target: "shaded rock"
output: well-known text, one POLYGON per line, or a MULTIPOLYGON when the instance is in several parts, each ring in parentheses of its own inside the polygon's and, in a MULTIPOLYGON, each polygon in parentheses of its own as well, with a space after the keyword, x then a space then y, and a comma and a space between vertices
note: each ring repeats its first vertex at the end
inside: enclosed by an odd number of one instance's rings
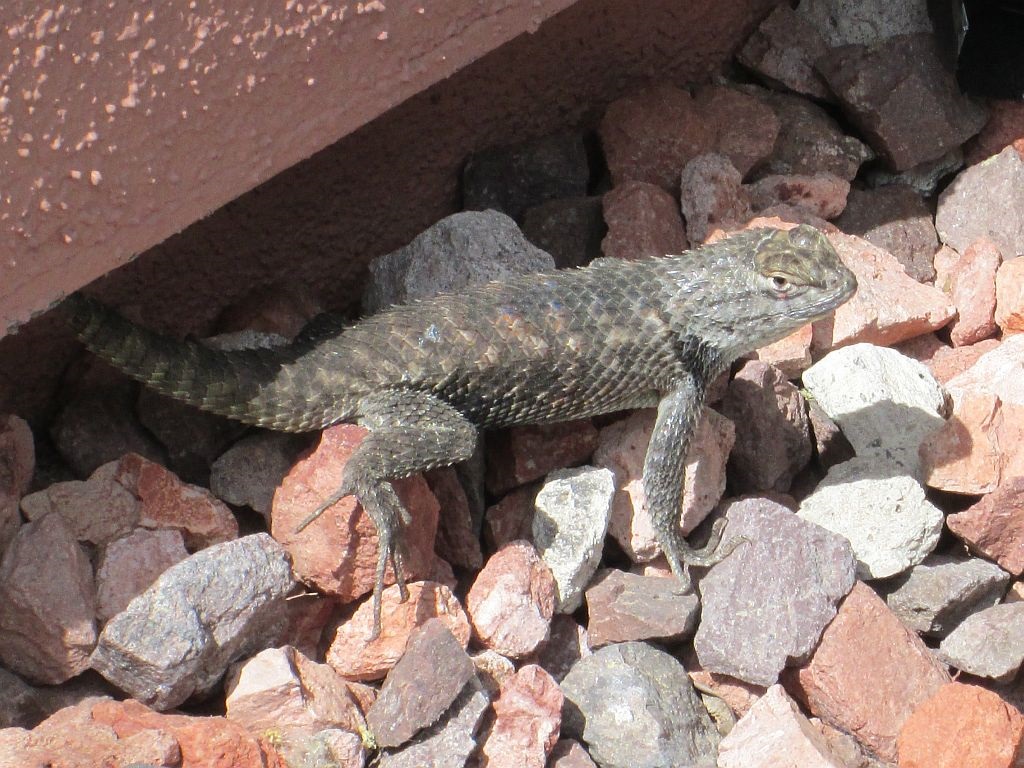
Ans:
POLYGON ((579 661, 560 684, 567 703, 563 712, 563 734, 582 740, 597 763, 604 768, 668 768, 681 765, 714 766, 719 737, 682 665, 670 655, 638 641, 607 646, 579 661))
POLYGON ((836 617, 823 633, 818 647, 807 664, 787 675, 784 681, 787 690, 808 707, 811 713, 847 732, 885 760, 894 761, 896 757, 896 738, 908 717, 950 679, 945 668, 913 632, 905 627, 869 587, 858 582, 841 605, 836 617))
POLYGON ((971 614, 941 641, 938 655, 943 661, 967 673, 1005 683, 1013 681, 1024 662, 1024 645, 1021 641, 1024 636, 1024 603, 1019 602, 991 606, 971 614))
POLYGON ((255 286, 222 310, 216 322, 216 331, 219 336, 241 331, 251 331, 262 334, 278 336, 285 340, 292 340, 312 321, 325 311, 319 299, 312 291, 288 282, 255 286))
POLYGON ((440 509, 438 530, 434 548, 437 555, 456 567, 477 571, 484 563, 476 523, 473 518, 469 499, 454 467, 443 467, 424 473, 431 491, 438 501, 440 509))
POLYGON ((597 569, 611 512, 611 504, 615 490, 613 474, 607 469, 584 468, 552 471, 536 497, 532 529, 532 539, 542 560, 548 565, 555 580, 556 598, 555 610, 561 613, 572 613, 581 605, 584 589, 597 569))
MULTIPOLYGON (((4 729, 17 728, 32 728, 49 714, 37 690, 23 681, 20 677, 0 667, 0 735, 4 729)), ((0 745, 0 757, 4 754, 0 745)))
POLYGON ((576 662, 592 653, 588 630, 579 624, 571 616, 564 614, 556 614, 552 619, 548 638, 535 653, 528 656, 528 661, 539 665, 560 682, 576 662))
POLYGON ((831 468, 816 489, 802 501, 797 513, 801 518, 838 534, 850 542, 857 561, 857 576, 866 579, 886 578, 900 573, 921 562, 937 545, 944 520, 942 512, 927 500, 922 486, 909 475, 895 474, 890 458, 876 453, 860 456, 831 468))
POLYGON ((691 636, 696 627, 700 611, 700 602, 695 592, 679 593, 677 581, 672 577, 644 576, 613 569, 607 569, 598 574, 586 591, 587 606, 589 619, 588 630, 590 643, 594 648, 614 643, 636 640, 652 640, 675 641, 691 636))
POLYGON ((586 194, 590 173, 583 138, 578 134, 555 134, 530 141, 503 147, 493 147, 471 155, 463 171, 462 180, 463 206, 466 211, 483 211, 489 209, 502 212, 515 219, 519 219, 527 209, 551 200, 586 194))
POLYGON ((776 7, 750 36, 737 55, 739 62, 753 71, 766 83, 774 87, 791 90, 799 94, 825 100, 832 97, 828 87, 814 68, 814 61, 826 53, 828 49, 823 39, 811 23, 787 5, 783 4, 776 7))
POLYGON ((992 492, 963 512, 949 515, 946 520, 948 528, 974 551, 994 561, 1015 576, 1024 575, 1024 477, 1013 477, 1003 483, 992 492))
POLYGON ((962 254, 974 242, 982 237, 989 237, 1006 260, 1024 254, 1024 200, 1019 193, 1024 186, 1024 157, 1009 146, 998 154, 961 172, 940 195, 935 217, 935 226, 942 241, 962 254))
POLYGON ((162 530, 156 531, 140 528, 125 536, 111 542, 104 547, 96 567, 96 587, 97 595, 96 616, 103 623, 126 608, 130 601, 147 589, 165 570, 188 557, 181 532, 176 530, 162 530))
POLYGON ((307 437, 268 431, 259 431, 244 437, 214 460, 210 470, 210 489, 219 498, 232 505, 249 507, 266 518, 270 516, 274 493, 309 442, 307 437))
POLYGON ((1012 145, 1016 151, 1024 157, 1024 103, 1017 101, 993 99, 988 102, 989 114, 988 120, 981 132, 969 142, 966 148, 965 160, 969 165, 973 165, 999 153, 1007 147, 1012 145))
POLYGON ((0 419, 0 557, 22 523, 19 511, 19 503, 23 495, 28 491, 35 468, 35 452, 33 435, 27 423, 16 415, 2 415, 0 419))
POLYGON ((454 701, 467 682, 473 677, 475 670, 473 664, 462 645, 439 619, 430 619, 411 633, 405 652, 388 674, 376 700, 367 713, 367 722, 378 744, 384 747, 396 747, 406 742, 420 730, 435 723, 454 701))
POLYGON ((978 686, 954 682, 943 686, 919 706, 905 723, 899 735, 898 754, 900 768, 959 768, 966 765, 975 768, 1013 768, 1024 746, 1024 715, 993 692, 978 686))
POLYGON ((628 181, 604 194, 602 199, 604 219, 607 225, 607 234, 601 244, 602 253, 606 257, 634 260, 680 253, 688 249, 689 244, 678 204, 673 196, 657 185, 639 181, 628 181))
POLYGON ((853 448, 836 423, 812 397, 806 401, 808 406, 807 411, 815 447, 816 466, 821 470, 826 471, 831 467, 854 458, 855 453, 853 448))
POLYGON ((127 608, 106 624, 90 662, 106 679, 139 700, 164 709, 176 707, 194 694, 203 695, 213 688, 233 660, 272 644, 285 627, 285 599, 294 585, 286 552, 268 534, 255 534, 204 549, 165 571, 150 588, 130 602, 127 608))
POLYGON ((694 158, 683 167, 680 182, 681 207, 689 239, 694 246, 703 243, 715 229, 731 230, 741 227, 753 214, 748 192, 742 183, 742 175, 725 155, 707 152, 694 158))
POLYGON ((701 580, 702 617, 694 643, 702 667, 760 685, 772 685, 785 665, 799 663, 808 659, 826 625, 835 616, 837 603, 854 584, 854 559, 849 544, 840 537, 803 521, 786 508, 767 499, 751 498, 727 503, 724 514, 728 522, 723 540, 741 537, 748 539, 701 580))
POLYGON ((721 85, 709 85, 700 87, 695 94, 695 102, 702 117, 709 122, 714 138, 710 151, 727 157, 733 167, 744 177, 759 162, 771 152, 779 131, 780 123, 772 108, 762 100, 738 88, 721 85))
POLYGON ((861 130, 875 150, 897 171, 907 170, 923 162, 938 158, 980 131, 985 121, 984 111, 962 96, 951 74, 942 66, 931 34, 897 35, 869 45, 856 44, 837 47, 815 62, 817 67, 849 117, 861 130))
POLYGON ((922 162, 907 170, 899 172, 888 170, 884 165, 876 165, 866 169, 863 175, 864 181, 869 187, 878 188, 892 185, 905 186, 912 189, 918 194, 926 198, 934 197, 946 180, 963 167, 963 153, 958 145, 938 158, 922 162))
POLYGON ((1005 592, 1010 578, 1008 574, 997 566, 977 558, 964 559, 948 555, 932 555, 899 578, 885 594, 886 602, 896 615, 909 627, 920 634, 933 637, 944 637, 971 612, 997 604, 1005 592))
POLYGON ((408 583, 409 599, 402 603, 397 585, 386 588, 382 596, 380 636, 369 641, 373 623, 372 599, 364 601, 350 619, 338 626, 326 654, 326 661, 334 670, 347 679, 368 681, 383 678, 404 653, 412 632, 431 618, 439 618, 459 640, 463 648, 467 647, 470 636, 469 619, 448 586, 429 581, 408 583))
POLYGON ((491 281, 553 268, 554 262, 550 255, 530 244, 514 221, 503 213, 491 210, 456 213, 444 218, 425 230, 406 246, 383 256, 377 257, 369 263, 370 279, 363 297, 363 312, 370 314, 396 304, 405 304, 415 299, 429 297, 441 292, 455 292, 491 281))
POLYGON ((601 197, 575 197, 552 200, 528 209, 524 212, 522 230, 529 241, 552 256, 557 268, 581 267, 601 255, 601 245, 607 229, 604 223, 601 197))
POLYGON ((553 470, 579 464, 587 460, 597 446, 598 431, 588 419, 550 424, 517 426, 493 433, 487 440, 487 462, 486 485, 489 492, 497 495, 529 482, 543 477, 553 470))
POLYGON ((502 684, 499 696, 493 705, 495 720, 481 751, 488 768, 545 768, 548 757, 557 741, 561 722, 563 695, 554 679, 538 665, 526 665, 502 684))
POLYGON ((486 510, 484 524, 484 538, 489 548, 495 551, 513 540, 528 539, 532 534, 532 523, 535 512, 534 500, 539 489, 539 485, 529 485, 512 491, 499 501, 486 510))
POLYGON ((1011 259, 1000 266, 996 274, 996 299, 995 320, 1000 329, 1005 333, 1016 333, 1024 331, 1024 260, 1011 259))
POLYGON ((987 238, 981 238, 970 245, 959 260, 956 271, 952 277, 951 296, 958 310, 958 316, 951 325, 951 340, 954 346, 971 345, 994 334, 998 327, 995 320, 996 302, 996 277, 1002 258, 994 242, 987 238))
POLYGON ((549 768, 598 768, 592 760, 586 750, 579 742, 572 739, 562 739, 557 742, 550 755, 549 768))
POLYGON ((845 207, 851 184, 846 180, 828 173, 819 173, 812 176, 800 175, 767 175, 744 187, 750 197, 750 203, 754 210, 762 211, 774 205, 785 204, 807 212, 822 219, 832 219, 840 215, 845 207))
POLYGON ((925 3, 915 0, 870 0, 851 3, 841 0, 802 0, 796 13, 821 34, 829 48, 852 44, 869 45, 899 35, 933 32, 925 3))
POLYGON ((32 682, 47 684, 58 684, 84 671, 89 665, 89 656, 96 642, 95 611, 96 596, 92 570, 87 554, 77 542, 61 515, 50 514, 21 527, 8 547, 0 564, 0 659, 6 667, 32 682))

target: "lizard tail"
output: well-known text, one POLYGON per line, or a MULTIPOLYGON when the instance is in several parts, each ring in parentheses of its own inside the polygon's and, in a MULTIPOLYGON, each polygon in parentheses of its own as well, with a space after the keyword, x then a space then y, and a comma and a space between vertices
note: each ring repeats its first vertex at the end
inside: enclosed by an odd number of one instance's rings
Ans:
POLYGON ((325 408, 318 409, 302 395, 303 389, 289 371, 289 348, 228 351, 215 350, 190 340, 177 341, 134 324, 99 302, 80 294, 72 294, 62 304, 68 324, 88 349, 121 371, 159 392, 207 411, 233 418, 246 423, 284 431, 301 432, 325 426, 325 408))

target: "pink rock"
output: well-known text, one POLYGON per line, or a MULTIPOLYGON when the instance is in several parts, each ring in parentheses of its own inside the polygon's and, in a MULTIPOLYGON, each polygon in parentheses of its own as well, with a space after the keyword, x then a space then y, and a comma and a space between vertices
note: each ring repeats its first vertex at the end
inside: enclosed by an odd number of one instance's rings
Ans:
POLYGON ((913 711, 950 680, 946 669, 916 635, 902 624, 881 599, 867 586, 859 581, 841 605, 836 617, 823 633, 819 646, 809 662, 801 668, 784 673, 784 681, 788 690, 804 702, 812 713, 828 723, 848 732, 885 760, 893 761, 897 758, 896 740, 900 730, 913 711))
POLYGON ((338 605, 335 599, 315 592, 305 592, 300 596, 296 596, 286 601, 288 623, 279 640, 280 645, 290 645, 303 654, 311 658, 320 656, 321 639, 325 629, 336 612, 338 605))
POLYGON ((696 157, 683 167, 680 183, 681 208, 691 243, 695 245, 703 243, 715 229, 735 229, 740 227, 753 216, 748 193, 742 182, 742 175, 725 155, 707 152, 696 157))
POLYGON ((555 745, 550 754, 549 768, 598 768, 583 746, 577 741, 570 739, 560 739, 555 745))
POLYGON ((561 711, 564 697, 556 681, 538 665, 525 665, 502 685, 498 699, 493 704, 495 720, 482 750, 488 768, 543 768, 557 740, 561 723, 561 711))
POLYGON ((945 345, 931 333, 905 342, 897 347, 899 351, 926 364, 931 372, 940 383, 945 384, 975 364, 980 357, 998 347, 999 341, 995 339, 986 339, 968 346, 952 347, 945 345), (917 346, 904 346, 913 344, 919 342, 917 346), (925 350, 924 345, 930 347, 925 350))
POLYGON ((1024 332, 1024 258, 1012 258, 1002 263, 996 275, 996 297, 995 320, 1004 333, 1024 332))
POLYGON ((745 682, 725 674, 710 672, 701 665, 695 651, 691 649, 687 654, 685 660, 686 670, 697 690, 710 694, 722 700, 737 717, 745 715, 767 689, 763 686, 745 682))
POLYGON ((87 554, 77 542, 61 515, 50 514, 21 527, 0 562, 0 658, 6 667, 31 681, 46 684, 59 684, 89 668, 89 658, 97 639, 94 617, 96 596, 92 570, 87 554))
POLYGON ((688 92, 667 83, 649 87, 617 100, 608 107, 600 126, 601 140, 614 187, 632 179, 655 184, 670 192, 678 190, 679 172, 693 157, 710 150, 714 142, 712 127, 702 114, 700 108, 688 92))
POLYGON ((1024 601, 1024 581, 1015 581, 1010 587, 1007 594, 1004 599, 1005 603, 1021 602, 1024 601))
MULTIPOLYGON (((318 447, 294 465, 275 494, 271 515, 271 534, 290 552, 296 577, 347 603, 372 591, 378 551, 376 528, 354 496, 345 496, 300 533, 295 529, 324 500, 337 490, 346 463, 367 433, 363 427, 342 424, 324 430, 318 447)), ((421 475, 393 482, 394 486, 412 521, 405 531, 408 553, 404 566, 407 580, 428 577, 434 566, 433 545, 436 537, 439 505, 421 475)), ((390 563, 386 572, 387 583, 395 583, 390 563)))
POLYGON ((737 55, 739 62, 756 72, 759 77, 770 85, 822 100, 831 100, 831 92, 814 68, 814 61, 827 53, 828 47, 813 25, 785 4, 777 6, 750 36, 737 55))
POLYGON ((542 425, 531 425, 514 427, 494 433, 487 441, 487 464, 486 483, 488 491, 497 495, 545 476, 552 470, 577 465, 587 460, 597 446, 597 430, 589 420, 583 420, 542 425))
POLYGON ((974 165, 998 153, 1012 144, 1018 153, 1024 158, 1024 102, 1005 100, 990 100, 988 104, 988 120, 979 134, 966 144, 965 151, 965 162, 969 165, 974 165))
POLYGON ((952 295, 952 284, 961 256, 957 251, 947 245, 942 244, 933 257, 933 264, 935 272, 934 286, 940 289, 948 295, 952 295))
POLYGON ((749 194, 752 207, 756 210, 761 210, 780 203, 787 204, 806 211, 817 217, 824 219, 832 219, 840 215, 844 210, 850 189, 850 183, 844 179, 829 173, 819 173, 812 176, 800 175, 768 175, 744 187, 749 194))
POLYGON ((929 698, 918 706, 905 723, 898 736, 899 768, 1016 768, 1024 755, 1024 715, 995 693, 979 686, 953 682, 943 686, 929 698))
POLYGON ((726 157, 743 177, 760 161, 771 153, 780 128, 780 122, 773 109, 762 100, 738 89, 720 85, 709 85, 699 89, 695 95, 695 100, 700 113, 710 126, 715 140, 711 150, 726 157))
POLYGON ((807 324, 788 336, 753 353, 752 358, 773 366, 778 369, 789 379, 796 379, 812 364, 812 358, 810 350, 812 341, 812 324, 807 324))
POLYGON ((140 528, 126 536, 111 542, 105 547, 96 568, 97 617, 102 623, 124 609, 133 598, 144 591, 169 567, 189 556, 181 532, 177 530, 162 530, 156 531, 140 528))
MULTIPOLYGON (((610 469, 615 477, 616 494, 613 500, 609 532, 635 562, 644 562, 655 558, 661 551, 646 506, 646 495, 642 486, 642 470, 647 447, 656 417, 655 409, 641 409, 601 430, 600 444, 594 456, 595 465, 610 469)), ((735 440, 735 429, 729 419, 706 407, 687 454, 683 495, 681 503, 681 529, 684 535, 695 529, 719 501, 725 489, 726 462, 735 440)))
POLYGON ((1002 261, 1002 257, 995 243, 990 238, 981 238, 970 245, 963 255, 953 276, 951 297, 958 310, 958 316, 951 325, 951 340, 955 347, 973 344, 994 334, 997 329, 995 318, 996 302, 996 274, 1002 261))
POLYGON ((948 528, 974 551, 995 562, 1015 576, 1024 575, 1024 475, 1006 479, 999 487, 963 512, 950 515, 946 518, 948 528))
POLYGON ((432 582, 416 582, 408 584, 409 600, 401 602, 398 586, 386 588, 382 594, 381 633, 377 638, 368 641, 373 625, 372 599, 364 601, 350 618, 338 626, 327 652, 325 661, 339 674, 348 680, 369 681, 383 678, 403 654, 412 631, 431 618, 439 618, 464 647, 468 646, 471 631, 467 615, 448 587, 432 582))
POLYGON ((540 558, 532 544, 526 541, 517 541, 507 544, 490 557, 470 588, 466 600, 466 608, 473 626, 474 635, 481 644, 513 659, 521 658, 533 652, 548 636, 555 603, 555 581, 550 569, 540 558))
POLYGON ((484 532, 485 541, 491 550, 496 550, 514 540, 529 538, 532 534, 532 522, 536 510, 534 504, 539 488, 536 484, 519 488, 509 493, 498 502, 487 509, 485 513, 484 532))
POLYGON ((603 256, 631 260, 680 253, 688 249, 689 245, 678 204, 673 196, 656 185, 639 181, 628 181, 603 195, 603 214, 608 230, 601 247, 603 256))
POLYGON ((31 430, 25 421, 14 415, 0 416, 0 557, 22 523, 19 512, 19 502, 28 489, 34 472, 35 462, 34 442, 31 430))

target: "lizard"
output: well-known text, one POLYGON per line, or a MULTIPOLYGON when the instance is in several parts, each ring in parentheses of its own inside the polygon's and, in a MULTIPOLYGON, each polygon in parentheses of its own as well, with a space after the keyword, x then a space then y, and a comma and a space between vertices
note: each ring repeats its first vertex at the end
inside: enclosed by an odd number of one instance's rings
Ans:
POLYGON ((723 520, 718 520, 703 548, 688 545, 678 527, 685 455, 705 402, 709 384, 738 358, 830 313, 854 294, 858 282, 823 234, 808 225, 788 229, 753 229, 679 254, 633 261, 603 258, 586 267, 534 273, 395 306, 349 325, 325 323, 280 348, 218 351, 193 340, 178 341, 136 326, 99 302, 76 292, 66 299, 68 322, 85 346, 117 368, 163 394, 252 425, 290 432, 318 430, 339 422, 358 422, 370 430, 343 468, 340 486, 300 525, 300 531, 344 496, 355 495, 375 525, 379 545, 373 593, 373 637, 380 632, 381 594, 389 561, 403 601, 407 596, 402 565, 405 543, 402 534, 409 517, 389 481, 466 460, 473 452, 480 430, 579 419, 632 408, 657 407, 656 421, 643 464, 642 482, 657 539, 683 591, 691 588, 687 566, 710 566, 729 554, 737 542, 721 543, 723 520))

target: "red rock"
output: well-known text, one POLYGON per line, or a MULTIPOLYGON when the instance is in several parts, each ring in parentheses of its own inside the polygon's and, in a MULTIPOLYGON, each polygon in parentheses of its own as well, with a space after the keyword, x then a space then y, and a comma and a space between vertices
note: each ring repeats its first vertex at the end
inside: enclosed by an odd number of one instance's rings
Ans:
POLYGON ((97 638, 94 619, 96 599, 92 568, 87 554, 75 540, 62 515, 50 514, 21 527, 0 561, 0 658, 6 667, 31 681, 46 684, 62 683, 87 669, 97 638))
POLYGON ((781 371, 787 379, 796 379, 813 363, 810 351, 812 339, 812 325, 808 324, 782 339, 758 350, 751 355, 751 359, 758 360, 773 366, 781 371))
POLYGON ((711 150, 726 157, 743 177, 760 161, 771 153, 780 128, 780 122, 773 109, 763 101, 738 89, 720 85, 709 85, 699 89, 694 97, 700 114, 710 125, 714 141, 711 150))
POLYGON ((486 484, 488 491, 497 495, 543 477, 553 470, 580 464, 588 459, 597 446, 597 430, 589 420, 584 420, 542 425, 532 425, 512 427, 495 433, 487 440, 487 461, 486 484))
POLYGON ((819 645, 810 661, 801 668, 784 673, 784 684, 792 694, 805 702, 812 714, 852 735, 885 760, 896 760, 896 737, 911 713, 950 679, 946 670, 917 636, 903 625, 880 598, 867 586, 859 581, 841 605, 835 619, 824 631, 819 645))
POLYGON ((117 734, 107 725, 94 722, 91 716, 92 709, 101 699, 97 697, 89 697, 75 705, 64 708, 53 714, 30 731, 19 729, 0 729, 0 757, 8 760, 1 765, 31 768, 94 768, 108 760, 113 761, 118 751, 117 734), (16 741, 12 739, 5 744, 1 736, 17 731, 22 735, 16 741))
POLYGON ((474 635, 481 644, 513 659, 521 658, 534 651, 548 636, 555 603, 555 581, 550 569, 540 558, 532 544, 526 541, 516 541, 506 545, 492 555, 477 576, 467 595, 466 608, 473 626, 474 635))
POLYGON ((561 739, 555 745, 551 752, 548 768, 598 768, 583 746, 577 741, 570 739, 561 739))
POLYGON ((819 173, 812 176, 800 175, 768 175, 744 187, 749 194, 752 207, 756 210, 762 210, 780 203, 787 204, 806 211, 817 217, 824 219, 832 219, 840 215, 846 206, 847 198, 850 191, 850 183, 846 180, 829 173, 819 173))
POLYGON ((943 686, 915 710, 905 723, 898 736, 899 768, 1016 768, 1024 762, 1024 715, 995 693, 979 686, 953 682, 943 686))
POLYGON ((478 570, 483 562, 479 536, 475 531, 468 498, 456 472, 453 467, 443 467, 425 473, 425 478, 439 505, 439 520, 435 551, 441 558, 455 566, 469 570, 478 570))
POLYGON ((324 630, 338 607, 336 600, 330 597, 311 592, 307 592, 287 600, 288 625, 278 642, 282 645, 291 645, 308 657, 320 657, 319 647, 324 630))
POLYGON ((1017 476, 1004 481, 1000 486, 965 511, 946 517, 947 527, 974 551, 995 562, 1005 570, 1016 576, 1024 575, 1024 476, 1017 476))
POLYGON ((988 120, 979 134, 966 144, 965 151, 965 162, 969 165, 974 165, 1000 152, 1008 146, 1012 144, 1017 152, 1024 158, 1024 102, 1005 100, 991 100, 988 104, 988 120))
POLYGON ((909 340, 904 344, 912 344, 920 339, 924 339, 926 344, 931 345, 930 349, 926 351, 920 348, 912 348, 901 345, 896 348, 903 353, 926 364, 930 371, 941 384, 945 384, 974 365, 980 357, 998 347, 999 341, 995 339, 986 339, 968 346, 952 347, 945 345, 932 334, 909 340))
POLYGON ((534 503, 539 487, 534 485, 519 488, 509 493, 498 502, 487 509, 485 513, 484 530, 485 541, 491 550, 496 550, 514 540, 530 538, 532 534, 532 522, 536 511, 534 503))
POLYGON ((603 198, 603 212, 608 231, 601 245, 603 256, 631 260, 680 253, 688 249, 689 244, 678 204, 673 196, 656 185, 639 181, 628 181, 606 193, 603 198))
POLYGON ((702 667, 695 651, 689 650, 685 659, 686 670, 696 688, 700 691, 708 693, 722 700, 737 717, 742 717, 766 691, 766 687, 742 681, 725 674, 710 672, 702 667))
MULTIPOLYGON (((343 602, 349 602, 372 591, 378 551, 376 528, 354 496, 345 496, 300 533, 295 529, 325 499, 334 494, 340 484, 345 464, 367 433, 363 427, 342 424, 324 430, 318 447, 294 465, 275 494, 271 515, 271 533, 290 553, 297 578, 315 585, 320 591, 336 596, 343 602)), ((424 578, 432 572, 434 564, 433 544, 436 537, 439 505, 421 475, 394 482, 394 486, 412 521, 405 531, 408 553, 404 565, 406 580, 424 578)), ((386 572, 387 583, 394 583, 394 575, 389 562, 386 572)))
POLYGON ((832 99, 828 87, 814 68, 814 61, 827 53, 828 47, 813 25, 785 4, 777 6, 746 41, 737 56, 740 63, 756 72, 760 78, 770 85, 822 100, 832 99))
POLYGON ((244 331, 278 335, 286 339, 293 339, 312 320, 324 310, 317 297, 310 292, 287 283, 279 283, 271 285, 262 285, 250 290, 222 311, 216 322, 216 333, 221 334, 244 331))
POLYGON ((683 167, 680 183, 681 208, 691 243, 697 245, 705 242, 715 229, 738 229, 753 216, 748 190, 742 185, 742 175, 725 155, 707 152, 696 157, 683 167))
POLYGON ((439 618, 466 648, 471 634, 468 616, 448 587, 432 582, 415 582, 408 585, 409 599, 401 603, 398 586, 386 588, 382 594, 381 633, 377 638, 367 641, 373 626, 372 600, 365 600, 350 618, 338 626, 326 655, 326 661, 337 673, 349 680, 369 681, 383 678, 403 654, 412 631, 431 618, 439 618))
POLYGON ((125 608, 131 600, 151 585, 161 573, 174 564, 185 559, 188 555, 181 532, 177 530, 164 530, 156 531, 140 528, 130 534, 106 545, 96 567, 97 617, 101 622, 111 618, 125 608))
POLYGON ((996 276, 1002 257, 995 243, 990 238, 981 238, 969 246, 958 263, 957 270, 953 276, 951 297, 958 310, 958 316, 951 325, 951 338, 953 345, 958 347, 973 344, 994 334, 998 328, 995 321, 996 299, 996 276))
POLYGON ((670 192, 678 189, 680 171, 694 157, 709 150, 715 141, 712 128, 689 93, 672 85, 661 84, 649 87, 617 100, 608 107, 600 126, 601 141, 614 187, 632 179, 655 184, 670 192))
POLYGON ((564 697, 557 683, 545 670, 535 665, 525 665, 502 685, 499 697, 493 704, 495 720, 482 750, 488 768, 543 768, 557 740, 561 723, 561 711, 564 697))
POLYGON ((1024 259, 1019 258, 1007 259, 1000 267, 996 275, 996 298, 995 321, 1004 333, 1024 332, 1024 259))
POLYGON ((0 557, 22 523, 19 511, 19 501, 28 489, 34 472, 35 462, 34 442, 31 430, 25 421, 14 415, 0 416, 0 557))

